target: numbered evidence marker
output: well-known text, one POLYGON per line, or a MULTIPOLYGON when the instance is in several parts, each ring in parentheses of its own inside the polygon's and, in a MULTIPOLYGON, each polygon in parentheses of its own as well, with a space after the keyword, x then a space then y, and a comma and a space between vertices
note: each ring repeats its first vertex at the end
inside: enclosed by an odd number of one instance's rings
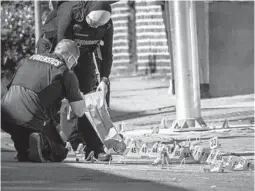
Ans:
POLYGON ((209 156, 211 151, 210 148, 203 148, 200 159, 199 160, 200 163, 205 163, 208 158, 208 156, 209 156))
POLYGON ((194 161, 194 159, 192 155, 189 147, 181 147, 180 150, 180 160, 186 159, 184 160, 186 161, 194 161))
POLYGON ((234 166, 233 170, 239 171, 244 170, 246 170, 248 167, 249 160, 244 157, 240 157, 240 159, 237 165, 234 166))
POLYGON ((180 148, 177 144, 174 149, 174 150, 170 156, 171 159, 180 159, 181 155, 180 148))
POLYGON ((221 154, 224 154, 219 151, 221 150, 217 150, 217 151, 212 161, 211 162, 212 164, 219 163, 217 162, 222 161, 222 165, 223 163, 223 155, 221 154))
POLYGON ((197 154, 198 150, 200 147, 199 145, 192 145, 191 147, 190 145, 190 150, 193 157, 197 154))
POLYGON ((218 146, 218 137, 214 137, 209 140, 209 145, 211 149, 216 149, 218 146))
POLYGON ((201 146, 198 146, 196 150, 196 151, 193 156, 194 158, 194 160, 199 161, 200 163, 200 161, 203 156, 202 153, 203 155, 204 151, 205 148, 201 146))
POLYGON ((148 149, 146 144, 144 142, 143 144, 139 151, 139 155, 144 158, 144 157, 148 157, 149 155, 148 149))
POLYGON ((160 155, 160 151, 159 144, 157 141, 156 144, 155 142, 150 152, 149 153, 149 158, 156 158, 160 155))
POLYGON ((209 156, 211 160, 207 163, 211 164, 210 167, 209 171, 212 172, 222 172, 224 171, 223 166, 224 162, 223 161, 223 157, 219 150, 215 150, 213 151, 217 153, 213 154, 212 153, 210 157, 210 154, 209 156))
POLYGON ((207 164, 211 164, 213 162, 213 158, 214 159, 217 152, 217 150, 216 149, 212 149, 206 161, 207 164))
POLYGON ((139 153, 139 150, 134 142, 132 143, 131 144, 129 148, 128 147, 126 154, 124 151, 124 153, 127 159, 128 158, 140 158, 141 157, 139 153))

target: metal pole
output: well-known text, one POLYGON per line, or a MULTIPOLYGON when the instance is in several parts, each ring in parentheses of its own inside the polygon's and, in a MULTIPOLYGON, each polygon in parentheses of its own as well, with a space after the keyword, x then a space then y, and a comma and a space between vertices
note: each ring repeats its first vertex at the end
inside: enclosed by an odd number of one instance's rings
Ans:
MULTIPOLYGON (((41 29, 42 22, 41 21, 41 14, 40 5, 40 1, 38 0, 34 0, 34 4, 35 20, 35 45, 40 37, 41 29)), ((35 52, 37 51, 35 47, 35 52)))
POLYGON ((194 4, 196 2, 192 1, 194 2, 189 2, 189 20, 190 32, 191 52, 191 58, 192 70, 193 84, 194 92, 193 90, 194 96, 194 98, 193 98, 195 117, 197 118, 201 118, 201 111, 200 92, 200 88, 199 71, 199 67, 198 48, 197 33, 196 14, 196 10, 194 4))
POLYGON ((196 23, 196 18, 194 14, 195 12, 193 2, 187 1, 170 1, 170 20, 172 43, 174 65, 175 67, 175 76, 176 98, 176 120, 173 124, 174 131, 183 131, 196 130, 195 125, 199 124, 200 126, 199 131, 203 125, 204 128, 204 123, 201 117, 200 94, 198 64, 197 40, 196 23))
POLYGON ((175 79, 174 74, 174 63, 173 58, 172 43, 171 34, 170 17, 171 19, 170 14, 170 5, 169 1, 165 1, 165 15, 164 15, 166 23, 165 21, 165 23, 167 32, 168 48, 170 54, 170 58, 171 74, 171 82, 172 90, 172 94, 175 95, 175 86, 174 77, 175 79))

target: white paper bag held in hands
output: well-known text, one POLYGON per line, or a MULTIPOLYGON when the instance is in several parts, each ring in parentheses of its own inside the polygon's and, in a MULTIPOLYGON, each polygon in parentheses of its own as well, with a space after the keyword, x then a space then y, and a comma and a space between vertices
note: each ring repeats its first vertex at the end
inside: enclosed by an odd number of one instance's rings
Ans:
POLYGON ((109 149, 113 148, 114 151, 118 153, 123 153, 126 148, 122 135, 118 133, 112 122, 109 114, 107 109, 107 105, 103 95, 102 91, 99 91, 95 92, 84 95, 85 105, 86 103, 86 109, 85 114, 104 145, 105 145, 107 149, 109 149))

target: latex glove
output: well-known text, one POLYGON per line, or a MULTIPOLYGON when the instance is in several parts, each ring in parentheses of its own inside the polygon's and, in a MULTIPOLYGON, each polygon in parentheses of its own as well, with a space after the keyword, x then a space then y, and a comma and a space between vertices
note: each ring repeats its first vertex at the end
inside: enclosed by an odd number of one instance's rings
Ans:
POLYGON ((106 98, 106 93, 107 95, 108 89, 107 84, 103 81, 101 81, 98 86, 96 90, 97 91, 103 91, 104 98, 106 98))
POLYGON ((61 106, 60 111, 62 114, 66 113, 66 118, 69 122, 72 118, 75 118, 71 116, 75 116, 72 111, 71 107, 67 99, 63 99, 62 101, 62 105, 61 106))
POLYGON ((63 99, 62 102, 60 110, 61 113, 64 113, 67 109, 68 106, 69 108, 69 103, 67 99, 63 99))

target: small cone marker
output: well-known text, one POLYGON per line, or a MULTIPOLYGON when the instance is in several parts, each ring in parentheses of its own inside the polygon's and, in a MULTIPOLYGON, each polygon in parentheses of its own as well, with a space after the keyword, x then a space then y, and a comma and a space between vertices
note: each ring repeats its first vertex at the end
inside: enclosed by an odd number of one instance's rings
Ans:
POLYGON ((230 128, 228 120, 226 119, 223 123, 222 128, 230 128))
POLYGON ((71 156, 69 155, 74 156, 76 157, 76 154, 73 149, 71 144, 69 143, 71 142, 67 142, 65 148, 68 149, 68 155, 71 156))
POLYGON ((146 144, 144 143, 141 148, 139 152, 139 154, 143 157, 148 157, 148 149, 146 144))
POLYGON ((126 155, 126 157, 135 158, 140 158, 141 156, 140 157, 139 152, 138 148, 137 148, 135 143, 132 143, 129 150, 128 151, 126 155))
POLYGON ((159 145, 157 142, 153 145, 153 146, 149 154, 149 158, 157 158, 159 155, 159 147, 158 149, 159 145))
POLYGON ((120 132, 124 132, 126 128, 126 126, 125 122, 122 122, 121 125, 120 132))
POLYGON ((82 143, 81 142, 78 146, 76 151, 75 152, 76 161, 79 161, 81 157, 82 158, 84 154, 83 148, 84 150, 84 147, 82 143))
POLYGON ((70 143, 71 142, 67 142, 65 148, 68 149, 69 152, 74 152, 72 147, 70 143))
POLYGON ((153 126, 152 134, 158 134, 159 132, 159 128, 160 127, 156 126, 154 128, 153 126))
POLYGON ((118 124, 116 127, 116 131, 119 133, 121 130, 121 124, 118 124))
POLYGON ((95 160, 94 155, 95 154, 94 151, 91 151, 88 156, 88 157, 84 160, 89 161, 92 163, 94 163, 95 160))
POLYGON ((83 148, 84 148, 82 143, 81 142, 78 146, 76 151, 74 151, 78 154, 84 153, 83 152, 83 148))
POLYGON ((167 122, 165 118, 164 117, 161 121, 160 126, 161 129, 167 129, 168 127, 167 126, 167 122))

